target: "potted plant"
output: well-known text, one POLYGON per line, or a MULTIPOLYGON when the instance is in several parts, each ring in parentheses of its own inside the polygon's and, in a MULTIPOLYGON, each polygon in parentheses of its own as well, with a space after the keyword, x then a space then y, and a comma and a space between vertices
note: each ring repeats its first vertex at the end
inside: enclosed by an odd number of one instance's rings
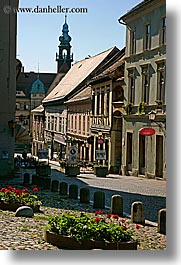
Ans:
POLYGON ((144 102, 140 102, 138 106, 138 114, 140 115, 144 113, 145 113, 145 103, 144 102))
POLYGON ((53 216, 49 217, 49 221, 44 233, 44 237, 45 241, 63 249, 71 249, 78 250, 76 249, 86 250, 93 249, 116 250, 137 250, 137 242, 133 239, 134 235, 134 227, 128 227, 125 220, 116 214, 113 215, 109 214, 103 217, 102 212, 93 215, 82 212, 75 214, 65 213, 59 216, 53 216))
POLYGON ((21 190, 11 186, 6 187, 0 189, 0 209, 5 210, 9 210, 16 211, 19 207, 24 205, 29 206, 35 211, 39 211, 40 209, 41 202, 38 198, 37 194, 38 188, 35 187, 31 192, 27 189, 25 188, 21 189, 21 190))
POLYGON ((108 166, 107 165, 97 164, 95 165, 94 166, 94 174, 98 177, 106 177, 107 174, 108 176, 108 166))
POLYGON ((79 166, 76 164, 74 164, 66 163, 65 168, 65 174, 70 177, 78 177, 76 176, 80 174, 80 166, 79 166))
POLYGON ((125 107, 126 114, 129 115, 131 114, 132 106, 131 102, 128 102, 126 106, 125 107))

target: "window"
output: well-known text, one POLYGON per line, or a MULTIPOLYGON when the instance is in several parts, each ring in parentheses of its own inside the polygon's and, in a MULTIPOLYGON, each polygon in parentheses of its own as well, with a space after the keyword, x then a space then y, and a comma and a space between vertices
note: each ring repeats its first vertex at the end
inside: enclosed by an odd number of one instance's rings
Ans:
POLYGON ((85 114, 83 117, 83 133, 85 133, 85 114))
POLYGON ((109 110, 110 96, 110 87, 108 86, 106 86, 107 92, 107 98, 106 109, 106 113, 105 111, 106 115, 109 115, 109 110))
POLYGON ((81 133, 81 115, 79 115, 79 133, 81 133))
POLYGON ((129 69, 128 76, 128 101, 132 103, 133 105, 135 102, 135 84, 134 75, 134 71, 132 68, 130 71, 129 69))
POLYGON ((164 17, 163 19, 162 17, 161 24, 161 37, 160 35, 161 39, 160 44, 162 45, 166 44, 166 17, 164 17))
POLYGON ((101 94, 97 93, 97 113, 95 114, 99 115, 99 111, 100 103, 100 95, 101 94))
POLYGON ((75 122, 74 131, 77 132, 77 115, 75 113, 75 122))
POLYGON ((151 28, 150 24, 146 24, 148 25, 145 25, 145 39, 144 46, 144 50, 149 50, 151 47, 151 28))
POLYGON ((64 133, 64 117, 62 117, 62 133, 64 133))
POLYGON ((165 62, 161 61, 163 62, 158 62, 157 65, 157 100, 162 101, 163 104, 165 101, 165 62))
POLYGON ((57 117, 55 117, 54 125, 54 129, 56 132, 57 128, 57 117))
POLYGON ((20 103, 16 103, 16 110, 20 110, 20 103))
POLYGON ((50 116, 48 116, 47 125, 47 129, 50 130, 50 116))
POLYGON ((63 131, 62 130, 62 117, 59 117, 59 132, 63 131))
POLYGON ((101 114, 104 114, 104 91, 101 91, 101 114))
POLYGON ((54 130, 54 116, 52 116, 51 119, 51 130, 54 130))
POLYGON ((134 30, 135 31, 131 31, 130 34, 130 54, 135 54, 136 52, 136 31, 134 30))
POLYGON ((71 132, 73 132, 73 127, 74 123, 73 125, 74 117, 72 113, 71 118, 71 132))
POLYGON ((149 66, 147 65, 148 66, 143 66, 142 69, 142 101, 148 104, 149 104, 149 91, 150 83, 149 70, 149 66))

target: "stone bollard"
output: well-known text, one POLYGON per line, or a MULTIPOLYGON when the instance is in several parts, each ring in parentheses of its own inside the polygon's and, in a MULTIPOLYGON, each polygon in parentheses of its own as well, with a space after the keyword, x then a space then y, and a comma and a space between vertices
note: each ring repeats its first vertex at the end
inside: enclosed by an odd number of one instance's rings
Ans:
POLYGON ((42 182, 42 188, 45 190, 49 190, 51 186, 51 179, 48 175, 47 177, 43 177, 41 178, 42 182))
POLYGON ((23 184, 25 185, 30 183, 30 174, 28 173, 24 173, 24 179, 23 184))
POLYGON ((81 188, 80 191, 80 203, 90 203, 90 190, 87 188, 81 188))
POLYGON ((142 202, 138 201, 134 202, 133 202, 131 206, 131 220, 133 223, 144 224, 145 224, 145 215, 144 204, 142 202))
POLYGON ((51 187, 51 192, 58 192, 59 181, 57 180, 52 180, 51 187))
POLYGON ((66 196, 67 195, 68 185, 66 182, 61 182, 59 186, 59 194, 62 195, 66 196))
POLYGON ((105 207, 105 193, 100 191, 98 191, 94 193, 94 202, 93 207, 96 208, 104 209, 105 207))
POLYGON ((78 186, 73 184, 72 183, 69 187, 69 198, 74 199, 78 199, 78 186))
POLYGON ((160 211, 159 209, 158 216, 158 232, 162 234, 165 234, 166 236, 166 209, 161 209, 160 211))
POLYGON ((123 197, 119 195, 113 195, 111 199, 111 213, 114 214, 118 214, 119 216, 123 216, 123 197))

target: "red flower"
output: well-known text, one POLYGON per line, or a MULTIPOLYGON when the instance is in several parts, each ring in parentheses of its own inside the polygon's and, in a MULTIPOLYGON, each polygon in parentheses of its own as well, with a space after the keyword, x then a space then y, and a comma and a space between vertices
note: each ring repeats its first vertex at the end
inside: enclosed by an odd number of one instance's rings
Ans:
POLYGON ((126 220, 124 219, 121 220, 122 223, 126 223, 126 220))
POLYGON ((119 215, 118 214, 114 214, 113 217, 114 219, 118 220, 119 219, 119 215))
POLYGON ((111 218, 111 214, 107 214, 107 218, 111 219, 109 218, 111 218))
POLYGON ((96 217, 94 221, 95 222, 100 222, 101 218, 97 217, 96 217))
POLYGON ((140 225, 138 224, 136 224, 136 229, 140 229, 140 225))
POLYGON ((36 192, 39 190, 36 186, 34 189, 33 187, 33 191, 36 192))
POLYGON ((22 188, 22 192, 27 193, 29 193, 27 189, 28 188, 24 188, 23 190, 22 188))

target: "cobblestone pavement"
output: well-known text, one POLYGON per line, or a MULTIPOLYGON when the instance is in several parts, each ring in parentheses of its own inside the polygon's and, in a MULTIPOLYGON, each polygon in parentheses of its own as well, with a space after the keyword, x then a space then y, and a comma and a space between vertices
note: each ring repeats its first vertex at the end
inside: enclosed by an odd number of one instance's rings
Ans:
MULTIPOLYGON (((0 250, 58 250, 58 248, 44 241, 43 237, 43 233, 46 226, 49 215, 58 215, 64 211, 81 210, 90 212, 94 212, 92 204, 82 204, 77 200, 72 200, 68 198, 63 198, 56 192, 46 191, 40 190, 38 193, 39 197, 42 202, 41 213, 35 213, 34 218, 16 217, 14 212, 0 210, 0 250)), ((52 174, 51 178, 59 180, 59 182, 64 181, 69 185, 74 183, 80 187, 88 187, 91 191, 91 199, 93 199, 93 195, 95 191, 100 190, 104 191, 106 195, 106 205, 109 207, 105 209, 105 213, 109 212, 110 203, 112 194, 119 194, 123 196, 124 212, 130 213, 130 209, 131 201, 139 200, 143 200, 146 210, 147 220, 157 221, 157 213, 158 209, 165 207, 166 199, 165 194, 166 182, 162 181, 141 179, 140 178, 128 177, 116 175, 110 175, 105 178, 98 178, 91 174, 86 173, 74 178, 68 177, 61 173, 56 166, 52 166, 52 174)), ((137 250, 159 250, 166 249, 166 236, 157 232, 157 227, 156 223, 148 222, 138 230, 136 230, 136 237, 140 242, 137 250)), ((35 171, 24 169, 17 179, 11 179, 5 184, 18 185, 22 185, 23 181, 23 173, 28 172, 32 175, 35 171)), ((4 181, 0 180, 0 184, 5 185, 4 181)), ((126 219, 129 223, 130 219, 125 216, 126 219)))
MULTIPOLYGON (((73 184, 78 185, 79 189, 82 187, 87 187, 90 189, 91 199, 93 201, 94 192, 99 190, 100 191, 104 191, 106 196, 106 206, 110 209, 112 195, 117 194, 123 196, 123 210, 126 214, 130 215, 131 211, 131 206, 132 202, 136 201, 140 201, 144 203, 145 209, 146 219, 153 222, 157 222, 158 218, 158 211, 163 208, 166 208, 166 181, 160 180, 140 178, 139 177, 125 176, 115 175, 109 174, 106 178, 98 177, 91 173, 87 172, 82 173, 76 178, 72 177, 68 177, 60 171, 60 167, 55 163, 50 166, 52 167, 51 178, 52 180, 56 179, 60 182, 64 181, 68 183, 68 185, 73 184)), ((22 171, 22 175, 26 172, 29 172, 31 176, 36 171, 25 169, 22 171)), ((14 180, 15 182, 19 181, 22 182, 22 176, 21 178, 14 180)))

